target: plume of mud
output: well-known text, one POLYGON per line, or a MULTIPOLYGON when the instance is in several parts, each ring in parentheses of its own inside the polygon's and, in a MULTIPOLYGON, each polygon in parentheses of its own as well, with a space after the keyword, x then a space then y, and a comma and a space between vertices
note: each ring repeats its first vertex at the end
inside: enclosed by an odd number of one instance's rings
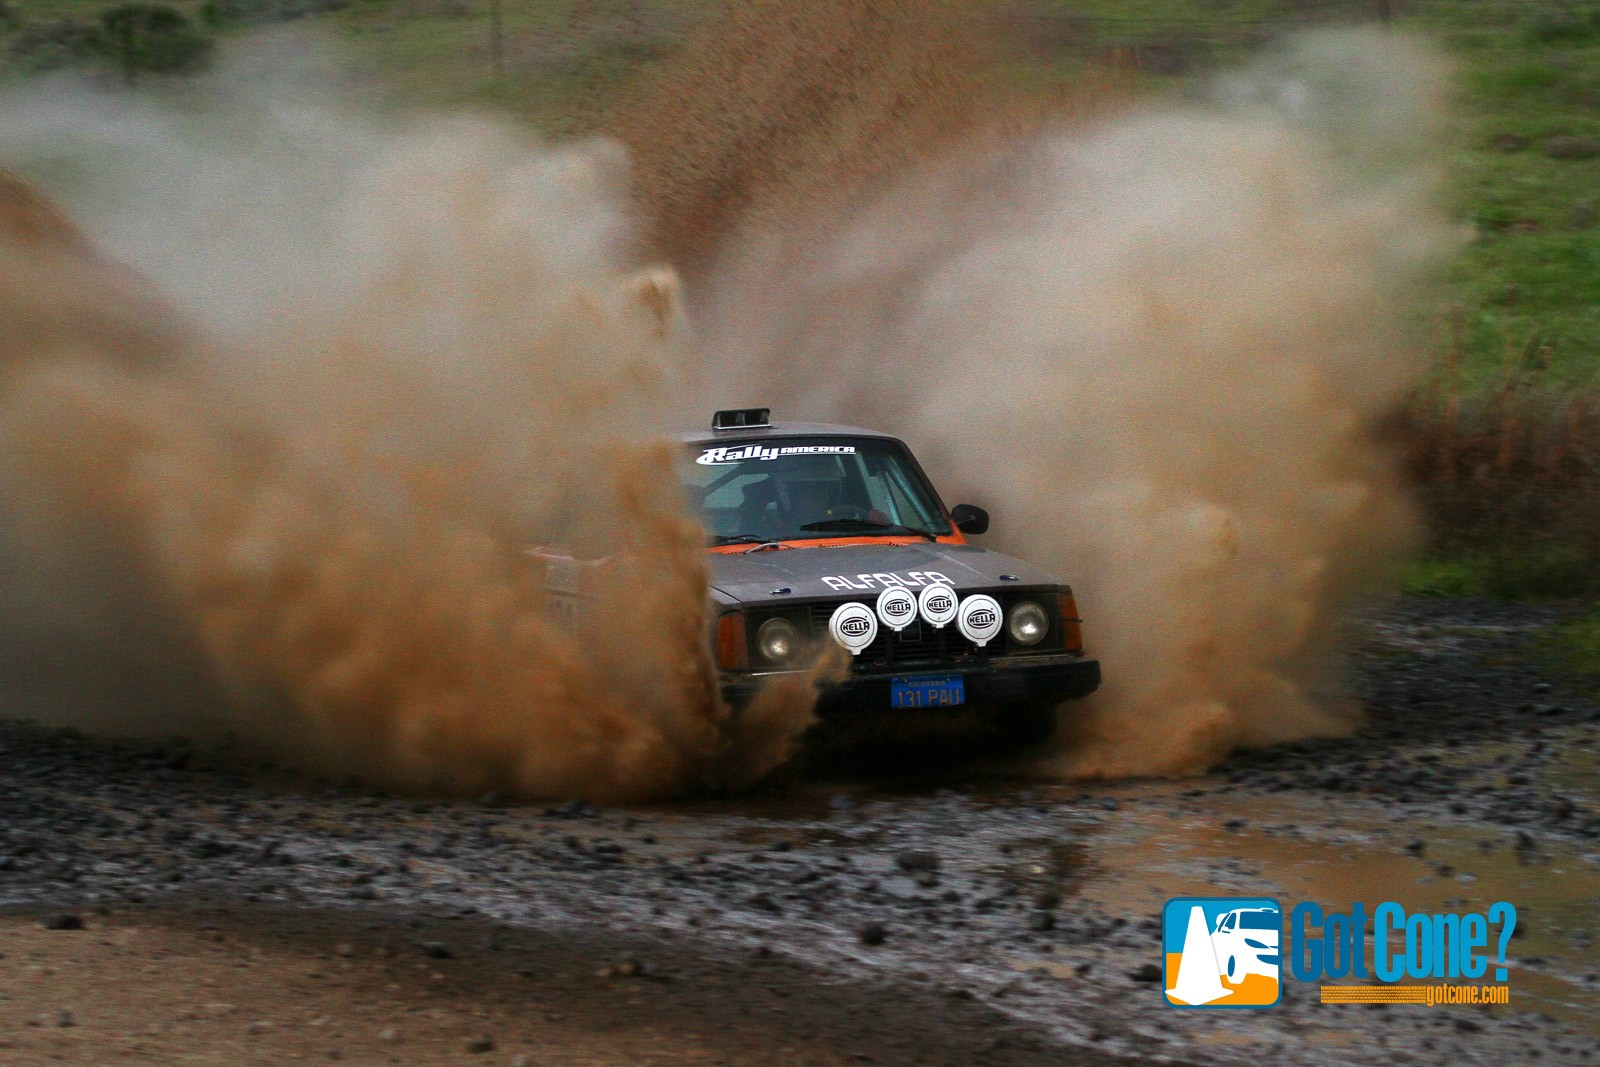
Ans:
POLYGON ((182 331, 176 315, 149 282, 126 267, 99 254, 70 220, 25 182, 0 169, 0 279, 6 306, 16 311, 0 321, 0 377, 10 372, 19 361, 90 343, 101 349, 107 356, 124 363, 148 364, 176 347, 182 331))
POLYGON ((1202 770, 1234 747, 1342 731, 1351 720, 1334 684, 1336 623, 1353 599, 1380 587, 1412 536, 1412 511, 1376 427, 1425 372, 1425 358, 1405 330, 1410 299, 1447 234, 1431 202, 1439 72, 1433 60, 1402 39, 1356 33, 1303 38, 1249 71, 1220 81, 1206 100, 1141 109, 1091 125, 948 154, 866 205, 827 214, 806 229, 751 226, 712 270, 699 326, 713 355, 704 381, 717 396, 770 404, 783 415, 862 423, 899 432, 914 444, 948 495, 994 508, 997 545, 1051 565, 1074 583, 1106 684, 1074 722, 1065 768, 1089 776, 1202 770))
POLYGON ((703 19, 702 29, 667 63, 637 86, 612 125, 635 155, 635 194, 646 215, 650 247, 695 279, 740 231, 781 232, 807 223, 818 210, 833 208, 963 144, 1004 142, 1053 119, 1104 107, 1112 78, 1096 72, 1034 92, 1019 92, 1008 64, 1019 49, 1002 4, 980 0, 726 0, 703 19))
MULTIPOLYGON (((703 532, 681 512, 667 450, 637 428, 681 363, 675 277, 632 264, 620 152, 605 144, 544 148, 484 123, 456 121, 401 133, 268 95, 229 96, 206 112, 181 116, 59 91, 12 101, 0 126, 0 154, 47 174, 69 159, 83 178, 69 190, 93 233, 159 282, 190 325, 176 328, 157 303, 116 302, 84 281, 63 284, 64 298, 44 306, 17 261, 35 248, 14 230, 1 236, 0 319, 12 324, 0 353, 0 413, 14 466, 6 519, 40 539, 78 542, 45 586, 91 585, 105 571, 140 570, 148 610, 192 637, 207 673, 228 699, 200 709, 223 731, 302 765, 405 789, 618 799, 662 795, 752 779, 785 756, 787 741, 809 716, 809 699, 775 696, 739 723, 721 703, 709 655, 703 532), (94 532, 108 530, 118 549, 106 563, 94 532), (129 328, 106 326, 108 306, 129 328), (529 552, 557 542, 571 552, 529 552)), ((174 727, 174 708, 131 700, 114 726, 149 733, 174 727)), ((40 209, 61 255, 96 259, 64 222, 40 209)), ((29 626, 28 601, 9 598, 8 628, 29 626)))
MULTIPOLYGON (((81 525, 69 543, 36 514, 10 504, 26 496, 25 479, 0 448, 0 533, 0 678, 0 714, 15 715, 71 704, 76 722, 89 725, 117 719, 116 707, 129 701, 165 703, 175 722, 200 691, 183 642, 173 628, 157 624, 141 575, 110 530, 81 525), (130 625, 130 613, 141 616, 140 625, 130 625)), ((104 360, 122 366, 150 368, 170 358, 181 347, 185 333, 179 317, 147 279, 96 251, 72 222, 27 183, 0 170, 0 358, 0 391, 23 369, 93 347, 104 360)))

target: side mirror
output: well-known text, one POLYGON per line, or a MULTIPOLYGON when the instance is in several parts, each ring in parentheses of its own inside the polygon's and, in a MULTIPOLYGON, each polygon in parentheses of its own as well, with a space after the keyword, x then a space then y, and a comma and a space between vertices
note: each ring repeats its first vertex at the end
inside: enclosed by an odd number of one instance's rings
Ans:
POLYGON ((951 517, 957 529, 966 534, 979 535, 986 533, 989 527, 990 519, 988 512, 983 508, 968 504, 958 504, 951 510, 951 517))

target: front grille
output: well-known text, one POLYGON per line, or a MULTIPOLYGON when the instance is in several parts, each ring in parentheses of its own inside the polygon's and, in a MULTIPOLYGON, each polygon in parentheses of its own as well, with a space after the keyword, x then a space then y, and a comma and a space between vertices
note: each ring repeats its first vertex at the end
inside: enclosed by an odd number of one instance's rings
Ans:
MULTIPOLYGON (((1005 635, 1000 635, 981 650, 964 636, 954 622, 940 629, 935 628, 919 618, 896 634, 880 621, 877 635, 871 644, 853 659, 859 664, 911 663, 921 661, 938 662, 1004 653, 1005 635)), ((828 623, 838 606, 846 601, 813 604, 808 607, 809 637, 814 642, 832 641, 828 623)))
MULTIPOLYGON (((878 632, 872 643, 851 661, 855 670, 875 670, 887 667, 967 666, 991 657, 1034 653, 1057 652, 1061 649, 1061 625, 1052 591, 1021 590, 988 591, 999 601, 1008 619, 1014 603, 1025 598, 1044 604, 1051 619, 1051 634, 1035 646, 1014 646, 1004 630, 984 648, 978 648, 962 634, 954 621, 941 629, 932 627, 919 617, 897 634, 879 621, 878 632)), ((761 624, 772 617, 788 618, 815 647, 833 643, 828 623, 839 606, 852 601, 849 597, 830 601, 758 608, 746 616, 754 670, 770 668, 761 658, 754 643, 761 624)), ((872 601, 858 598, 853 601, 874 607, 872 601)))

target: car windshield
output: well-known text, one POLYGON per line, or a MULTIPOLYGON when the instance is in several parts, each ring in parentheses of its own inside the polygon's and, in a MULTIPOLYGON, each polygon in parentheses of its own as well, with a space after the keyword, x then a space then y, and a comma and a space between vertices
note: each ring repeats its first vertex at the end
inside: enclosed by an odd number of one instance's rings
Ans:
POLYGON ((1281 926, 1281 917, 1279 913, 1266 909, 1261 910, 1243 911, 1239 913, 1239 925, 1241 929, 1268 930, 1278 930, 1281 926))
POLYGON ((732 543, 811 539, 846 536, 937 536, 951 533, 932 493, 899 443, 882 439, 788 438, 694 446, 679 470, 685 494, 715 543, 732 543))

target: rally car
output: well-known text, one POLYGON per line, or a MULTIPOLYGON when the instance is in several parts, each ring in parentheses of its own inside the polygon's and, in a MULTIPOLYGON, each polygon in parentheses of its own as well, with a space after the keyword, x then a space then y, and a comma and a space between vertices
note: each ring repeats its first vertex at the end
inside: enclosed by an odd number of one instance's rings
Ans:
POLYGON ((989 528, 988 513, 972 505, 945 506, 906 445, 890 435, 849 426, 771 422, 768 408, 716 411, 710 430, 683 433, 682 488, 707 531, 715 621, 712 640, 724 695, 735 708, 744 705, 775 676, 807 669, 827 641, 842 647, 851 659, 847 678, 824 685, 816 710, 825 719, 862 711, 935 709, 971 705, 1017 740, 1033 740, 1053 729, 1057 705, 1093 692, 1100 683, 1099 663, 1085 656, 1074 593, 1060 579, 1023 561, 968 543, 989 528))

